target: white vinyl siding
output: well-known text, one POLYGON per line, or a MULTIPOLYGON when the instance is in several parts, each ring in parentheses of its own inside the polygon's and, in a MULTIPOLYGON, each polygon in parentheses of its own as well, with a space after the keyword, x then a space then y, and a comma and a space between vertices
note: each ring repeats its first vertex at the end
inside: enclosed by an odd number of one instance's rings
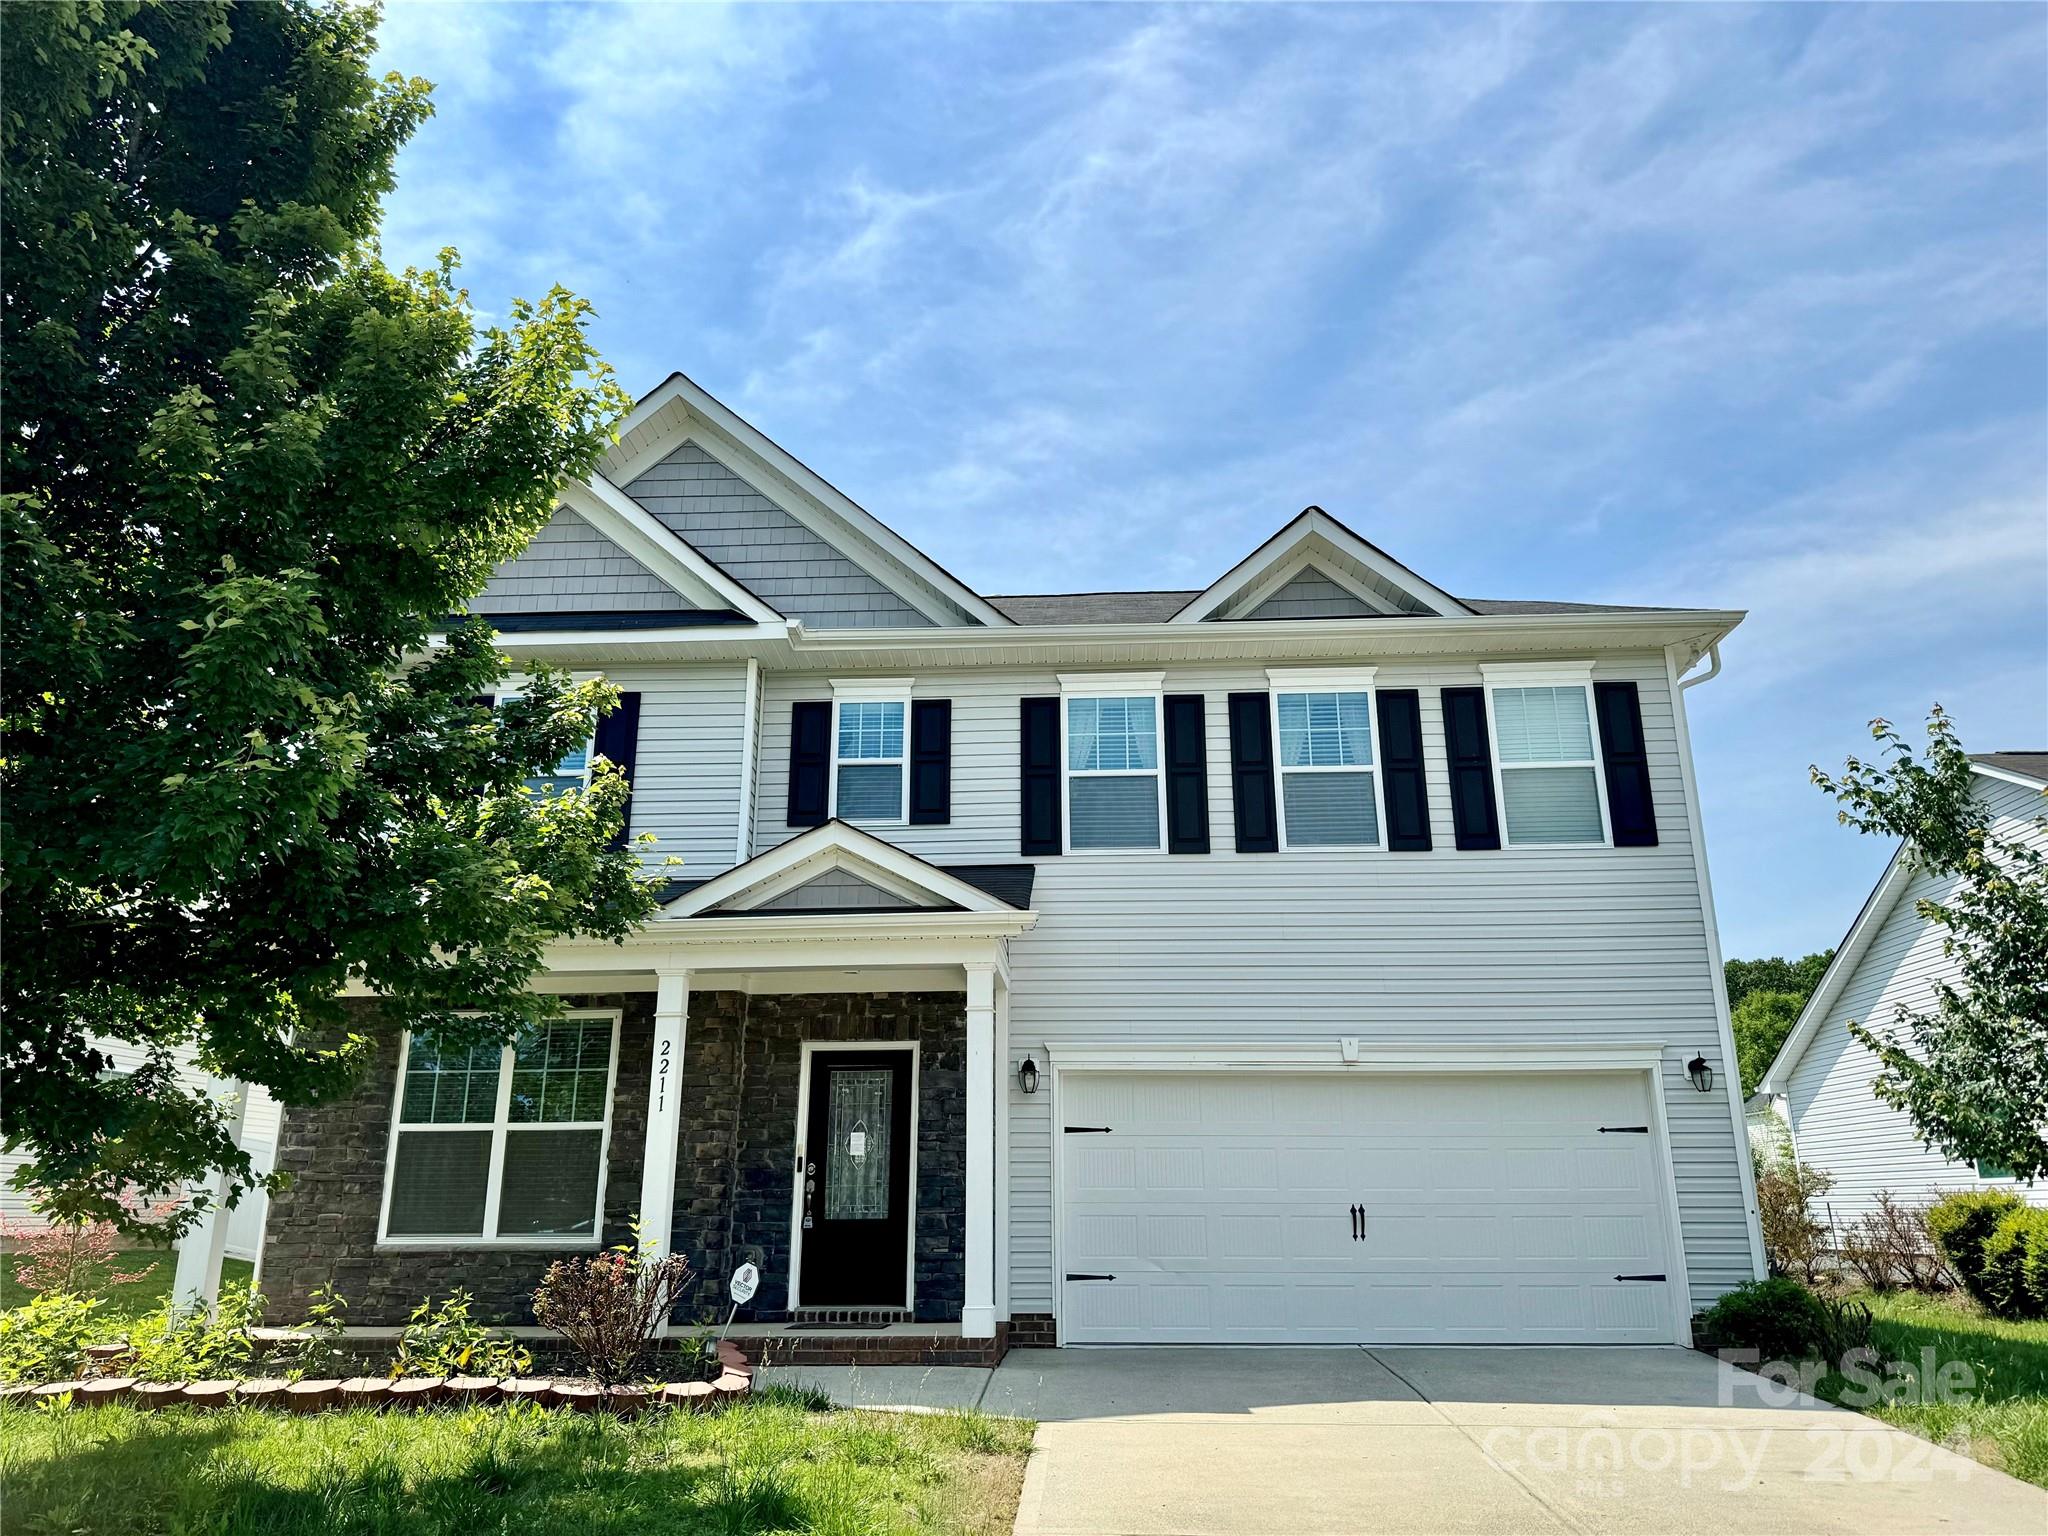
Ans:
MULTIPOLYGON (((1719 1058, 1714 992, 1664 658, 1656 652, 1600 657, 1592 675, 1638 682, 1659 838, 1657 847, 1455 850, 1439 690, 1481 681, 1474 664, 1394 659, 1379 664, 1375 687, 1418 689, 1433 849, 1392 860, 1372 850, 1324 850, 1306 887, 1300 860, 1233 851, 1227 694, 1271 689, 1258 662, 1169 667, 1161 691, 1204 694, 1212 854, 1196 857, 1146 853, 1035 858, 1037 927, 1011 943, 1010 1177, 1011 1301, 1017 1312, 1052 1310, 1051 1092, 1023 1095, 1014 1068, 1028 1049, 1043 1069, 1062 1042, 1300 1040, 1334 1045, 1337 1036, 1510 1044, 1545 1038, 1663 1043, 1663 1089, 1695 1306, 1751 1276, 1737 1143, 1725 1094, 1734 1075, 1719 1058), (1683 1063, 1703 1047, 1718 1070, 1714 1092, 1700 1095, 1686 1080, 1683 1063)), ((953 700, 953 821, 891 831, 891 841, 938 864, 1019 862, 1019 697, 1060 694, 1053 670, 979 668, 917 679, 915 695, 953 700)), ((820 674, 768 674, 757 777, 761 804, 779 808, 787 792, 789 704, 822 695, 820 674)), ((757 851, 795 835, 770 813, 757 822, 757 851)))
MULTIPOLYGON (((642 702, 632 786, 631 832, 654 834, 654 845, 634 845, 648 874, 694 879, 707 878, 734 865, 738 846, 747 719, 745 663, 716 666, 671 667, 607 666, 606 675, 623 690, 639 691, 642 702), (671 856, 682 859, 680 867, 663 862, 671 856)), ((786 785, 779 782, 761 803, 763 818, 781 822, 786 785)), ((788 703, 780 702, 785 753, 788 703)))
POLYGON ((388 1242, 526 1242, 580 1245, 597 1241, 620 1016, 613 1011, 576 1012, 506 1045, 440 1046, 427 1037, 408 1034, 403 1051, 386 1184, 382 1238, 388 1242))
MULTIPOLYGON (((1942 954, 1942 929, 1918 915, 1917 902, 1944 897, 1953 883, 1922 872, 1908 881, 1850 973, 1785 1084, 1788 1115, 1798 1158, 1825 1171, 1836 1181, 1815 1212, 1822 1219, 1848 1223, 1873 1208, 1879 1192, 1922 1203, 1939 1192, 2001 1183, 2035 1205, 2048 1205, 2048 1186, 2000 1181, 1971 1164, 1952 1161, 1917 1137, 1907 1117, 1873 1096, 1878 1060, 1848 1032, 1851 1021, 1891 1031, 1901 1004, 1916 1012, 1933 1007, 1937 983, 1955 980, 1956 966, 1942 954)), ((2048 809, 2040 794, 2020 785, 1980 777, 1977 793, 1994 815, 1998 832, 2048 850, 2048 835, 2028 824, 2048 809)))

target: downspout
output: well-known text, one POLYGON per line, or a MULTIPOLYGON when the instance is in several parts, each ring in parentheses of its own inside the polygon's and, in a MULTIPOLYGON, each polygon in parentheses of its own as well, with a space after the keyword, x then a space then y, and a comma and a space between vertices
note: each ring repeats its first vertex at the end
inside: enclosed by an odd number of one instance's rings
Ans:
POLYGON ((1678 685, 1681 692, 1699 684, 1710 681, 1719 675, 1722 665, 1718 640, 1710 646, 1708 654, 1711 664, 1708 670, 1698 676, 1682 680, 1678 685))

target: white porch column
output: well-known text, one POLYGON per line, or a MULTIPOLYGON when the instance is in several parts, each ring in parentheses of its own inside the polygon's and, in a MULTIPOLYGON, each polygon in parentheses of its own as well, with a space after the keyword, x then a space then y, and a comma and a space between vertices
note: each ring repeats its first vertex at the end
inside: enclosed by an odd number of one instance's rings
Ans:
POLYGON ((643 1250, 657 1258, 671 1252, 677 1153, 681 1114, 680 1091, 686 1036, 690 974, 685 970, 663 970, 658 972, 642 1184, 638 1213, 643 1250))
POLYGON ((971 964, 966 967, 966 1080, 964 1272, 965 1296, 961 1322, 961 1335, 969 1339, 994 1337, 996 1313, 994 1285, 996 1068, 996 976, 993 964, 971 964))
POLYGON ((1009 1211, 1010 1185, 1009 1130, 1013 1110, 1012 1093, 1015 1083, 1009 1049, 1009 1015, 1010 991, 1007 981, 999 976, 995 1002, 995 1151, 993 1168, 995 1241, 994 1246, 996 1315, 1000 1322, 1011 1318, 1010 1297, 1010 1232, 1009 1211))
MULTIPOLYGON (((210 1206, 177 1241, 172 1297, 180 1308, 202 1308, 210 1314, 217 1303, 230 1215, 222 1206, 227 1184, 226 1173, 215 1173, 208 1182, 197 1186, 193 1192, 211 1195, 210 1206)), ((242 1142, 249 1092, 248 1084, 238 1081, 220 1085, 235 1095, 227 1129, 238 1147, 242 1142)))

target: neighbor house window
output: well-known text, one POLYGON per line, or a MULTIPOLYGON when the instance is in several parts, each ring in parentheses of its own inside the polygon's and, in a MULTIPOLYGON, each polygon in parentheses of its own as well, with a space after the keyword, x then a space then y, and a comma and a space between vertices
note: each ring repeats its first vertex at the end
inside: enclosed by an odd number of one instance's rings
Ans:
POLYGON ((618 1022, 616 1013, 582 1012, 528 1031, 508 1046, 443 1044, 423 1032, 406 1036, 387 1178, 383 1238, 399 1242, 517 1242, 543 1246, 595 1243, 599 1228, 618 1022))
POLYGON ((1500 798, 1507 846, 1602 845, 1608 838, 1591 703, 1591 664, 1483 665, 1500 798))
POLYGON ((906 746, 909 679, 834 684, 835 717, 832 815, 849 822, 900 823, 906 819, 908 757, 906 746))
POLYGON ((1379 847, 1381 843, 1378 785, 1374 765, 1371 688, 1373 668, 1349 669, 1269 669, 1278 757, 1282 847, 1379 847))
POLYGON ((1162 845, 1163 803, 1160 734, 1161 702, 1159 675, 1063 676, 1066 743, 1067 844, 1071 851, 1158 850, 1162 845))
POLYGON ((2014 1178, 2014 1172, 2008 1167, 1995 1163, 1978 1160, 1975 1165, 1977 1175, 1980 1179, 1991 1180, 2008 1180, 2014 1178))

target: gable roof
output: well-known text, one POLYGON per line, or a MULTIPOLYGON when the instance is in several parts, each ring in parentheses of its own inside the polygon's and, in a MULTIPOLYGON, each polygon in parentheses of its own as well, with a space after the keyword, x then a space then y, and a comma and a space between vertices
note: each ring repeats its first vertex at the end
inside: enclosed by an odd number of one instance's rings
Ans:
POLYGON ((904 600, 937 623, 1006 626, 1011 622, 1000 610, 685 375, 677 372, 640 400, 619 426, 618 442, 603 463, 604 476, 628 483, 687 440, 708 434, 726 452, 736 449, 747 462, 730 465, 793 517, 848 554, 904 600))
POLYGON ((1374 611, 1385 613, 1432 613, 1444 616, 1471 615, 1472 609, 1377 548, 1322 509, 1311 505, 1177 612, 1172 621, 1180 624, 1246 615, 1306 567, 1313 566, 1337 584, 1348 589, 1374 611))
POLYGON ((594 471, 587 481, 564 484, 558 499, 583 521, 700 609, 736 611, 757 623, 782 624, 783 616, 662 524, 604 476, 594 471))
MULTIPOLYGON (((1894 853, 1883 874, 1861 908, 1778 1053, 1759 1082, 1759 1094, 1781 1094, 1792 1073, 1918 870, 1903 843, 1894 853)), ((1973 754, 1971 759, 1986 776, 2048 788, 2048 752, 1973 754), (2032 764, 2034 772, 2026 775, 2005 765, 2008 758, 2032 764)))
MULTIPOLYGON (((663 916, 670 919, 729 915, 752 910, 831 871, 841 870, 897 896, 916 908, 988 913, 1021 910, 1013 902, 844 821, 833 818, 714 877, 670 895, 666 890, 663 916)), ((1023 882, 1024 898, 1028 902, 1030 881, 1023 882)))

